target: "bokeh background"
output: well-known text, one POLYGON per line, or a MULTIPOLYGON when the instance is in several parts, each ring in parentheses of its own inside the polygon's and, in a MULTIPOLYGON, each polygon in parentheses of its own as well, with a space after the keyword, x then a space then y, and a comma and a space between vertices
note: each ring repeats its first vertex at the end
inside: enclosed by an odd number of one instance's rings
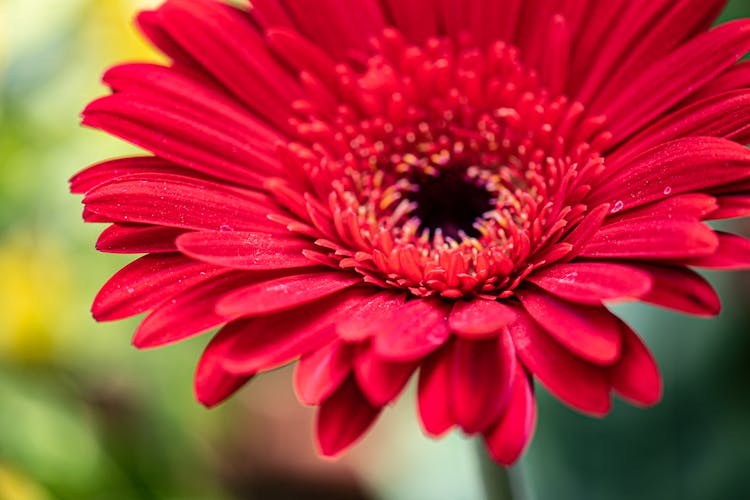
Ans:
MULTIPOLYGON (((67 193, 67 178, 94 161, 134 152, 129 145, 78 125, 78 112, 93 98, 106 92, 97 79, 106 67, 123 60, 160 60, 133 31, 131 20, 136 10, 159 2, 143 0, 0 0, 0 500, 141 500, 320 499, 471 500, 484 498, 477 444, 455 433, 438 443, 423 437, 416 421, 413 389, 401 398, 367 437, 340 461, 316 459, 311 440, 312 411, 297 404, 291 391, 290 370, 279 370, 256 381, 222 407, 208 411, 192 399, 192 372, 206 336, 155 351, 138 352, 128 340, 137 323, 96 324, 88 313, 91 300, 104 280, 128 261, 128 257, 98 254, 92 246, 101 228, 81 223, 79 199, 67 193)), ((665 398, 658 407, 645 411, 617 402, 610 417, 600 421, 571 412, 540 389, 540 424, 528 454, 512 472, 514 481, 523 485, 528 499, 750 499, 747 476, 750 465, 750 272, 729 275, 707 274, 723 295, 724 311, 717 320, 698 320, 635 304, 617 308, 645 337, 659 361, 665 380, 665 398)), ((723 18, 750 16, 750 0, 732 0, 723 18)), ((750 235, 750 223, 734 222, 731 229, 750 235)))

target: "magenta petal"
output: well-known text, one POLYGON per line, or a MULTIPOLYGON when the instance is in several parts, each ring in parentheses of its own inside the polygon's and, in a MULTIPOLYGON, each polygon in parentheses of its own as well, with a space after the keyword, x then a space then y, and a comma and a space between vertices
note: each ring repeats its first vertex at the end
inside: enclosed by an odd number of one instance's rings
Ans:
POLYGON ((704 257, 683 261, 682 263, 686 265, 710 269, 731 270, 746 270, 750 269, 750 240, 741 236, 727 233, 717 232, 719 240, 719 245, 717 250, 714 254, 704 257))
POLYGON ((523 364, 547 389, 567 404, 585 413, 597 416, 602 416, 609 412, 611 405, 608 375, 605 368, 588 363, 573 355, 556 342, 525 313, 519 313, 519 317, 509 328, 517 353, 523 364))
POLYGON ((153 173, 186 175, 193 174, 200 175, 187 169, 182 168, 173 163, 158 157, 150 156, 140 156, 136 157, 127 157, 104 161, 88 167, 74 175, 70 180, 70 189, 73 194, 83 194, 100 184, 122 177, 135 174, 153 173))
POLYGON ((620 354, 621 336, 617 320, 607 309, 601 306, 590 306, 577 304, 557 298, 542 291, 530 290, 517 290, 516 294, 526 310, 537 323, 543 327, 559 342, 574 354, 590 362, 607 366, 617 360, 620 354))
POLYGON ((349 379, 331 396, 323 402, 317 414, 316 429, 318 448, 322 455, 329 456, 334 456, 346 449, 363 435, 374 422, 382 409, 370 405, 359 390, 353 380, 349 379))
POLYGON ((440 347, 450 337, 450 330, 447 319, 449 310, 447 305, 438 299, 415 299, 407 303, 390 315, 377 321, 380 332, 374 338, 373 348, 377 354, 387 360, 404 362, 418 359, 425 356, 440 347))
POLYGON ((476 339, 494 336, 515 319, 515 311, 501 302, 475 299, 468 301, 457 301, 452 308, 449 318, 449 325, 452 331, 468 339, 476 339))
POLYGON ((315 249, 310 242, 296 237, 250 232, 224 231, 203 231, 184 234, 177 238, 177 247, 185 254, 195 259, 208 263, 237 269, 256 270, 265 270, 313 267, 319 265, 303 255, 303 251, 315 249))
POLYGON ((584 304, 597 305, 606 300, 637 298, 642 296, 650 291, 653 285, 653 279, 649 273, 628 265, 603 262, 576 262, 578 263, 560 264, 546 268, 532 274, 526 279, 552 294, 567 300, 584 304))
POLYGON ((449 342, 446 346, 429 357, 422 365, 420 369, 418 384, 418 407, 420 419, 425 432, 434 437, 439 437, 452 427, 453 423, 449 401, 451 378, 452 343, 449 342))
POLYGON ((232 323, 221 330, 234 337, 235 341, 223 361, 224 368, 233 373, 240 374, 270 370, 288 363, 299 357, 321 348, 330 343, 336 338, 335 331, 335 323, 356 309, 371 291, 366 289, 356 289, 347 290, 293 310, 232 323))
POLYGON ((498 463, 507 466, 513 464, 519 457, 528 444, 533 433, 536 421, 536 405, 532 385, 526 372, 519 367, 515 372, 512 383, 509 401, 504 412, 494 427, 483 436, 490 455, 498 463))
POLYGON ((354 365, 355 380, 361 391, 372 405, 380 407, 390 403, 401 392, 418 365, 417 363, 397 363, 385 361, 376 356, 372 349, 368 348, 360 353, 356 358, 354 365))
POLYGON ((319 405, 341 386, 351 372, 352 358, 352 347, 340 341, 335 341, 327 346, 303 356, 296 366, 294 374, 295 389, 299 400, 308 405, 319 405))
POLYGON ((496 422, 500 414, 507 403, 510 393, 513 374, 517 370, 515 352, 510 336, 506 329, 496 338, 485 340, 468 340, 461 338, 456 339, 451 355, 450 394, 450 407, 454 422, 469 434, 485 431, 496 422))
POLYGON ((654 287, 650 293, 641 298, 642 301, 687 313, 702 316, 714 316, 718 314, 721 308, 719 298, 710 284, 698 274, 685 267, 677 267, 639 264, 638 266, 650 273, 654 278, 654 287))
POLYGON ((194 381, 194 390, 196 398, 199 402, 208 407, 213 407, 225 400, 252 378, 253 374, 241 375, 230 374, 221 367, 221 362, 223 355, 231 344, 231 338, 217 333, 209 343, 201 357, 196 370, 194 381))
POLYGON ((627 325, 622 322, 623 344, 622 354, 619 361, 609 369, 610 379, 613 388, 624 398, 636 404, 648 406, 655 404, 661 399, 662 391, 662 382, 657 365, 652 355, 637 334, 627 325))
POLYGON ((225 271, 211 265, 189 259, 179 254, 154 254, 139 258, 116 273, 101 289, 94 300, 92 310, 94 317, 99 321, 110 321, 136 315, 152 308, 188 287, 201 283, 225 271))

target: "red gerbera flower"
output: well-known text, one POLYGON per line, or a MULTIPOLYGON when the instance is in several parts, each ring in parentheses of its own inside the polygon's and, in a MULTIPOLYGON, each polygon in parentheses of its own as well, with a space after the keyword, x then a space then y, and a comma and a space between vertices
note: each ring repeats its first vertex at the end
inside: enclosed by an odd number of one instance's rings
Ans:
POLYGON ((750 48, 750 22, 744 19, 708 30, 724 3, 720 0, 613 0, 608 2, 531 0, 254 0, 247 10, 210 0, 171 0, 137 18, 142 32, 173 61, 170 65, 128 64, 109 69, 103 80, 114 92, 86 107, 83 123, 126 139, 154 155, 105 161, 73 177, 73 192, 84 193, 86 221, 111 223, 96 243, 101 252, 146 253, 115 275, 96 297, 92 311, 98 320, 113 320, 149 311, 133 338, 137 347, 161 346, 221 326, 200 360, 195 380, 197 399, 210 406, 221 402, 256 374, 298 360, 294 384, 301 402, 318 406, 317 435, 321 453, 335 455, 359 438, 417 370, 419 413, 426 433, 439 435, 456 425, 469 434, 482 434, 492 457, 505 465, 515 461, 530 438, 536 417, 532 376, 571 407, 598 417, 609 412, 611 391, 636 404, 653 405, 661 396, 661 381, 653 358, 638 336, 604 305, 609 301, 634 299, 697 315, 716 315, 720 304, 711 286, 690 268, 748 268, 750 243, 741 237, 712 230, 704 221, 750 215, 750 111, 750 64, 737 62, 750 48))

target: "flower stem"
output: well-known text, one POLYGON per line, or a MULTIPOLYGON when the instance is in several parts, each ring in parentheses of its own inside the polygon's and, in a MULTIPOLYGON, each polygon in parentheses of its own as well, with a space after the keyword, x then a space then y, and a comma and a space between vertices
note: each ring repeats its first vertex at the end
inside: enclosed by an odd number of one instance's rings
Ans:
POLYGON ((520 465, 516 465, 511 469, 498 465, 489 457, 484 447, 483 443, 479 442, 477 448, 478 458, 482 480, 484 487, 486 500, 526 500, 521 490, 522 485, 518 474, 520 465))

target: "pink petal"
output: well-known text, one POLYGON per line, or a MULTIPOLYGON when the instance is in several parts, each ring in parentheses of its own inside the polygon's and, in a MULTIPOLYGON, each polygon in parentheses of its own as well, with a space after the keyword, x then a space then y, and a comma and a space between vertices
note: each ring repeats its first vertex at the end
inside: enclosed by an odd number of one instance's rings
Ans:
POLYGON ((375 355, 372 349, 366 349, 356 357, 354 368, 355 379, 361 391, 372 405, 378 407, 388 404, 401 392, 418 365, 417 363, 396 363, 384 361, 375 355))
POLYGON ((194 390, 196 398, 199 402, 208 407, 216 406, 230 396, 252 378, 253 374, 239 376, 226 372, 221 366, 221 361, 226 350, 229 346, 226 336, 216 335, 209 343, 201 357, 196 370, 194 381, 194 390))
POLYGON ((115 222, 145 223, 189 229, 224 230, 274 232, 286 231, 280 225, 268 220, 267 214, 277 208, 271 202, 254 192, 228 188, 223 185, 194 178, 168 174, 144 174, 138 177, 131 176, 99 185, 88 192, 83 201, 88 209, 115 222))
POLYGON ((745 147, 724 139, 705 137, 689 137, 658 146, 650 150, 627 163, 608 164, 610 175, 592 191, 586 203, 593 204, 609 203, 611 207, 625 210, 673 195, 697 191, 702 191, 750 177, 750 152, 745 147))
POLYGON ((133 344, 139 348, 147 348, 158 347, 185 339, 226 323, 228 318, 215 312, 217 297, 226 292, 253 280, 253 274, 232 272, 201 283, 174 296, 157 307, 141 322, 133 338, 133 344))
POLYGON ((378 326, 380 318, 391 316, 403 306, 406 298, 404 294, 389 290, 385 290, 377 293, 368 298, 360 307, 349 316, 337 323, 336 328, 338 335, 344 340, 348 342, 361 342, 381 332, 378 326))
POLYGON ((710 269, 731 270, 746 270, 750 269, 750 240, 741 236, 722 232, 716 232, 719 239, 719 245, 717 251, 713 254, 703 257, 681 262, 686 265, 710 269))
POLYGON ((452 309, 449 318, 449 325, 452 331, 468 339, 480 339, 494 336, 515 319, 515 313, 513 309, 498 301, 476 299, 468 301, 456 301, 452 309))
POLYGON ((373 348, 377 354, 386 360, 403 362, 417 360, 427 355, 442 345, 449 338, 450 334, 447 318, 450 307, 438 299, 416 299, 406 303, 399 309, 387 316, 376 320, 380 331, 374 338, 373 348))
POLYGON ((658 368, 652 355, 637 334, 627 325, 622 322, 623 344, 622 355, 619 361, 609 369, 610 379, 613 388, 624 398, 636 404, 648 406, 656 404, 661 398, 662 392, 662 383, 658 368))
POLYGON ((375 421, 381 409, 370 405, 358 389, 355 383, 350 378, 331 396, 323 402, 317 414, 316 426, 317 442, 320 453, 326 456, 335 456, 351 445, 361 437, 375 421))
POLYGON ((177 237, 186 231, 178 228, 135 224, 115 224, 111 225, 101 233, 96 243, 96 249, 102 252, 119 253, 158 253, 177 252, 175 241, 177 237))
POLYGON ((453 343, 449 342, 441 349, 427 358, 420 368, 418 384, 418 407, 420 419, 424 430, 429 436, 438 437, 452 427, 453 421, 449 400, 451 377, 451 364, 453 343))
POLYGON ((351 372, 352 360, 352 347, 338 340, 327 346, 303 356, 296 366, 294 376, 295 390, 300 401, 307 405, 319 405, 336 391, 342 384, 351 372))
POLYGON ((204 231, 200 232, 187 233, 177 238, 176 243, 181 252, 195 259, 221 266, 239 269, 256 270, 267 270, 312 267, 319 265, 303 255, 302 251, 315 248, 307 241, 293 236, 284 236, 250 232, 222 231, 204 231))
POLYGON ((556 342, 536 324, 531 319, 528 314, 519 312, 519 318, 508 328, 518 355, 524 365, 543 385, 564 402, 585 413, 597 416, 602 416, 609 412, 611 406, 608 375, 604 368, 588 363, 571 354, 556 342))
POLYGON ((508 402, 513 374, 517 370, 515 352, 510 336, 506 329, 497 338, 485 340, 469 340, 458 338, 453 347, 451 361, 451 371, 449 384, 451 413, 455 423, 461 427, 468 434, 485 431, 496 421, 508 402))
POLYGON ((604 307, 590 306, 577 304, 560 299, 539 290, 517 290, 516 294, 526 310, 536 322, 542 326, 559 342, 577 356, 596 364, 607 365, 617 360, 620 354, 621 336, 617 319, 604 307))
POLYGON ((638 266, 651 274, 654 278, 654 286, 651 292, 639 300, 668 308, 691 314, 702 316, 714 316, 718 314, 721 308, 719 299, 712 287, 704 278, 687 268, 683 267, 678 267, 638 264, 638 266))
POLYGON ((217 312, 229 317, 258 316, 277 312, 297 307, 318 300, 361 282, 361 277, 340 271, 297 274, 268 281, 257 283, 237 289, 221 297, 217 304, 217 312))
POLYGON ((653 280, 650 274, 628 265, 603 262, 577 262, 579 263, 559 264, 541 270, 529 275, 526 279, 554 295, 573 302, 593 305, 597 305, 606 300, 637 298, 649 292, 653 285, 653 280))
POLYGON ((101 289, 94 300, 92 311, 95 318, 99 321, 110 321, 136 315, 154 307, 187 288, 206 281, 223 271, 209 264, 194 261, 179 254, 156 254, 142 257, 134 261, 115 274, 101 289))
POLYGON ((536 407, 533 388, 525 371, 519 367, 514 373, 509 400, 505 410, 495 426, 485 434, 484 439, 491 457, 500 464, 508 466, 513 464, 519 457, 528 444, 534 431, 536 419, 536 407))
POLYGON ((299 357, 321 348, 335 340, 335 323, 350 313, 373 292, 368 288, 353 288, 293 310, 232 323, 224 327, 225 334, 234 337, 234 342, 223 360, 223 367, 231 373, 242 374, 270 370, 284 365, 299 357))
POLYGON ((706 256, 714 253, 720 241, 711 227, 694 218, 682 216, 664 217, 657 216, 628 219, 602 226, 595 236, 581 250, 580 256, 596 258, 664 259, 674 259, 706 256))

